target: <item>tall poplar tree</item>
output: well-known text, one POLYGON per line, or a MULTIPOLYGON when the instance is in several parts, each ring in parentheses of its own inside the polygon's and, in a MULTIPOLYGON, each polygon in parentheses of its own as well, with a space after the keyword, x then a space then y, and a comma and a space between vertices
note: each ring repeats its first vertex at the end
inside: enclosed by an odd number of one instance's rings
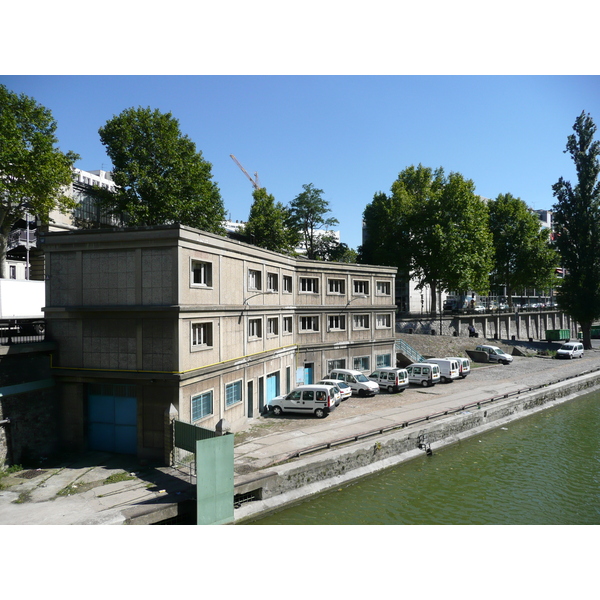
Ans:
POLYGON ((577 175, 577 182, 575 186, 561 177, 552 187, 557 202, 553 208, 556 247, 560 254, 565 274, 564 279, 559 289, 558 302, 559 306, 580 324, 583 334, 583 344, 586 349, 591 349, 591 326, 594 320, 600 318, 600 184, 598 180, 600 172, 600 142, 594 140, 596 127, 590 115, 583 111, 577 118, 573 127, 574 133, 568 136, 565 153, 569 153, 574 162, 577 175))

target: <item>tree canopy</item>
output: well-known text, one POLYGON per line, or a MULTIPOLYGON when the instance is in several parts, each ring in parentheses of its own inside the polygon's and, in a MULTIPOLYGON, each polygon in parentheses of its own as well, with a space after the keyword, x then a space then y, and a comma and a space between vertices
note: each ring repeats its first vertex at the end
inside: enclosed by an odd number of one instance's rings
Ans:
POLYGON ((591 349, 591 339, 590 332, 593 321, 600 317, 600 185, 598 178, 600 171, 600 142, 594 140, 596 127, 590 115, 583 111, 577 118, 573 127, 574 133, 568 136, 565 153, 569 153, 576 167, 577 181, 575 186, 561 177, 552 187, 557 202, 553 208, 556 247, 561 257, 561 263, 565 271, 564 279, 559 289, 558 304, 581 325, 585 349, 591 349))
POLYGON ((412 273, 419 281, 418 287, 429 286, 431 291, 431 308, 436 311, 436 294, 443 290, 473 290, 482 293, 488 290, 493 251, 488 224, 488 214, 485 202, 476 194, 473 182, 464 178, 460 173, 450 173, 447 177, 441 167, 435 170, 418 165, 405 168, 393 183, 390 196, 380 193, 376 194, 372 203, 365 208, 364 217, 366 240, 360 250, 361 261, 398 266, 399 273, 412 273))
POLYGON ((529 208, 523 200, 508 193, 499 195, 496 199, 489 202, 490 228, 492 233, 495 252, 495 265, 492 276, 495 283, 506 288, 506 294, 510 304, 513 291, 527 287, 550 288, 555 284, 554 272, 559 263, 559 257, 552 247, 548 230, 540 229, 539 219, 529 208))
POLYGON ((127 109, 115 116, 99 129, 100 138, 113 164, 113 178, 117 187, 115 194, 103 193, 103 202, 109 211, 115 214, 124 214, 128 225, 158 225, 172 223, 179 223, 214 233, 224 234, 225 209, 216 183, 212 181, 211 164, 205 160, 189 137, 181 133, 178 120, 169 113, 139 107, 127 109))
POLYGON ((289 205, 290 216, 288 221, 290 228, 299 234, 299 241, 303 243, 309 259, 326 259, 319 251, 319 239, 320 235, 317 230, 326 230, 338 224, 338 220, 332 217, 324 217, 329 211, 329 202, 322 198, 323 190, 315 188, 311 183, 303 185, 303 190, 289 205))
POLYGON ((43 222, 48 222, 52 211, 57 209, 64 213, 76 205, 65 193, 73 179, 73 166, 79 156, 71 151, 63 152, 54 145, 58 142, 55 133, 57 125, 50 111, 26 95, 18 95, 8 90, 4 85, 0 85, 0 277, 4 279, 8 236, 14 224, 28 213, 36 216, 43 222))

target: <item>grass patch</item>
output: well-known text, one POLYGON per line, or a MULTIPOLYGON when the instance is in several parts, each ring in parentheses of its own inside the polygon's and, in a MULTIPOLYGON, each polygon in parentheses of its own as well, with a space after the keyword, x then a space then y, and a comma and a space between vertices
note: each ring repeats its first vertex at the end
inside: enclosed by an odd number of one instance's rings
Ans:
POLYGON ((125 472, 119 472, 121 473, 116 473, 108 477, 103 481, 103 485, 106 485, 119 482, 136 479, 136 477, 128 474, 125 472))
POLYGON ((17 499, 13 501, 13 503, 18 504, 29 502, 31 499, 31 493, 30 491, 26 491, 20 493, 18 498, 17 499))

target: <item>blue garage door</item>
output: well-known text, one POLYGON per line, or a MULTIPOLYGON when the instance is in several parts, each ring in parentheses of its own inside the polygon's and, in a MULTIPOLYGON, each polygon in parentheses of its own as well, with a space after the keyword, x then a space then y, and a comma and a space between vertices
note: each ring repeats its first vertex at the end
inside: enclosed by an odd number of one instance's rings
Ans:
POLYGON ((116 384, 91 384, 88 388, 88 421, 89 427, 88 438, 90 449, 111 452, 129 454, 137 454, 137 402, 135 386, 116 384))
POLYGON ((279 372, 267 375, 267 405, 270 400, 274 398, 280 394, 280 379, 279 372))

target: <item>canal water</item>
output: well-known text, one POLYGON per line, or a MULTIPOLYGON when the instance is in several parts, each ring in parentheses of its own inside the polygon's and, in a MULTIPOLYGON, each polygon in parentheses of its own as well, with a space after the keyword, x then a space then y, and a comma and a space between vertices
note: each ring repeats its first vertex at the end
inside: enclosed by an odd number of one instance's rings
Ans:
POLYGON ((562 524, 567 525, 600 524, 600 391, 545 410, 487 433, 442 449, 435 450, 431 457, 423 456, 270 515, 252 523, 268 525, 390 525, 394 524, 433 525, 453 524, 538 525, 562 524))

